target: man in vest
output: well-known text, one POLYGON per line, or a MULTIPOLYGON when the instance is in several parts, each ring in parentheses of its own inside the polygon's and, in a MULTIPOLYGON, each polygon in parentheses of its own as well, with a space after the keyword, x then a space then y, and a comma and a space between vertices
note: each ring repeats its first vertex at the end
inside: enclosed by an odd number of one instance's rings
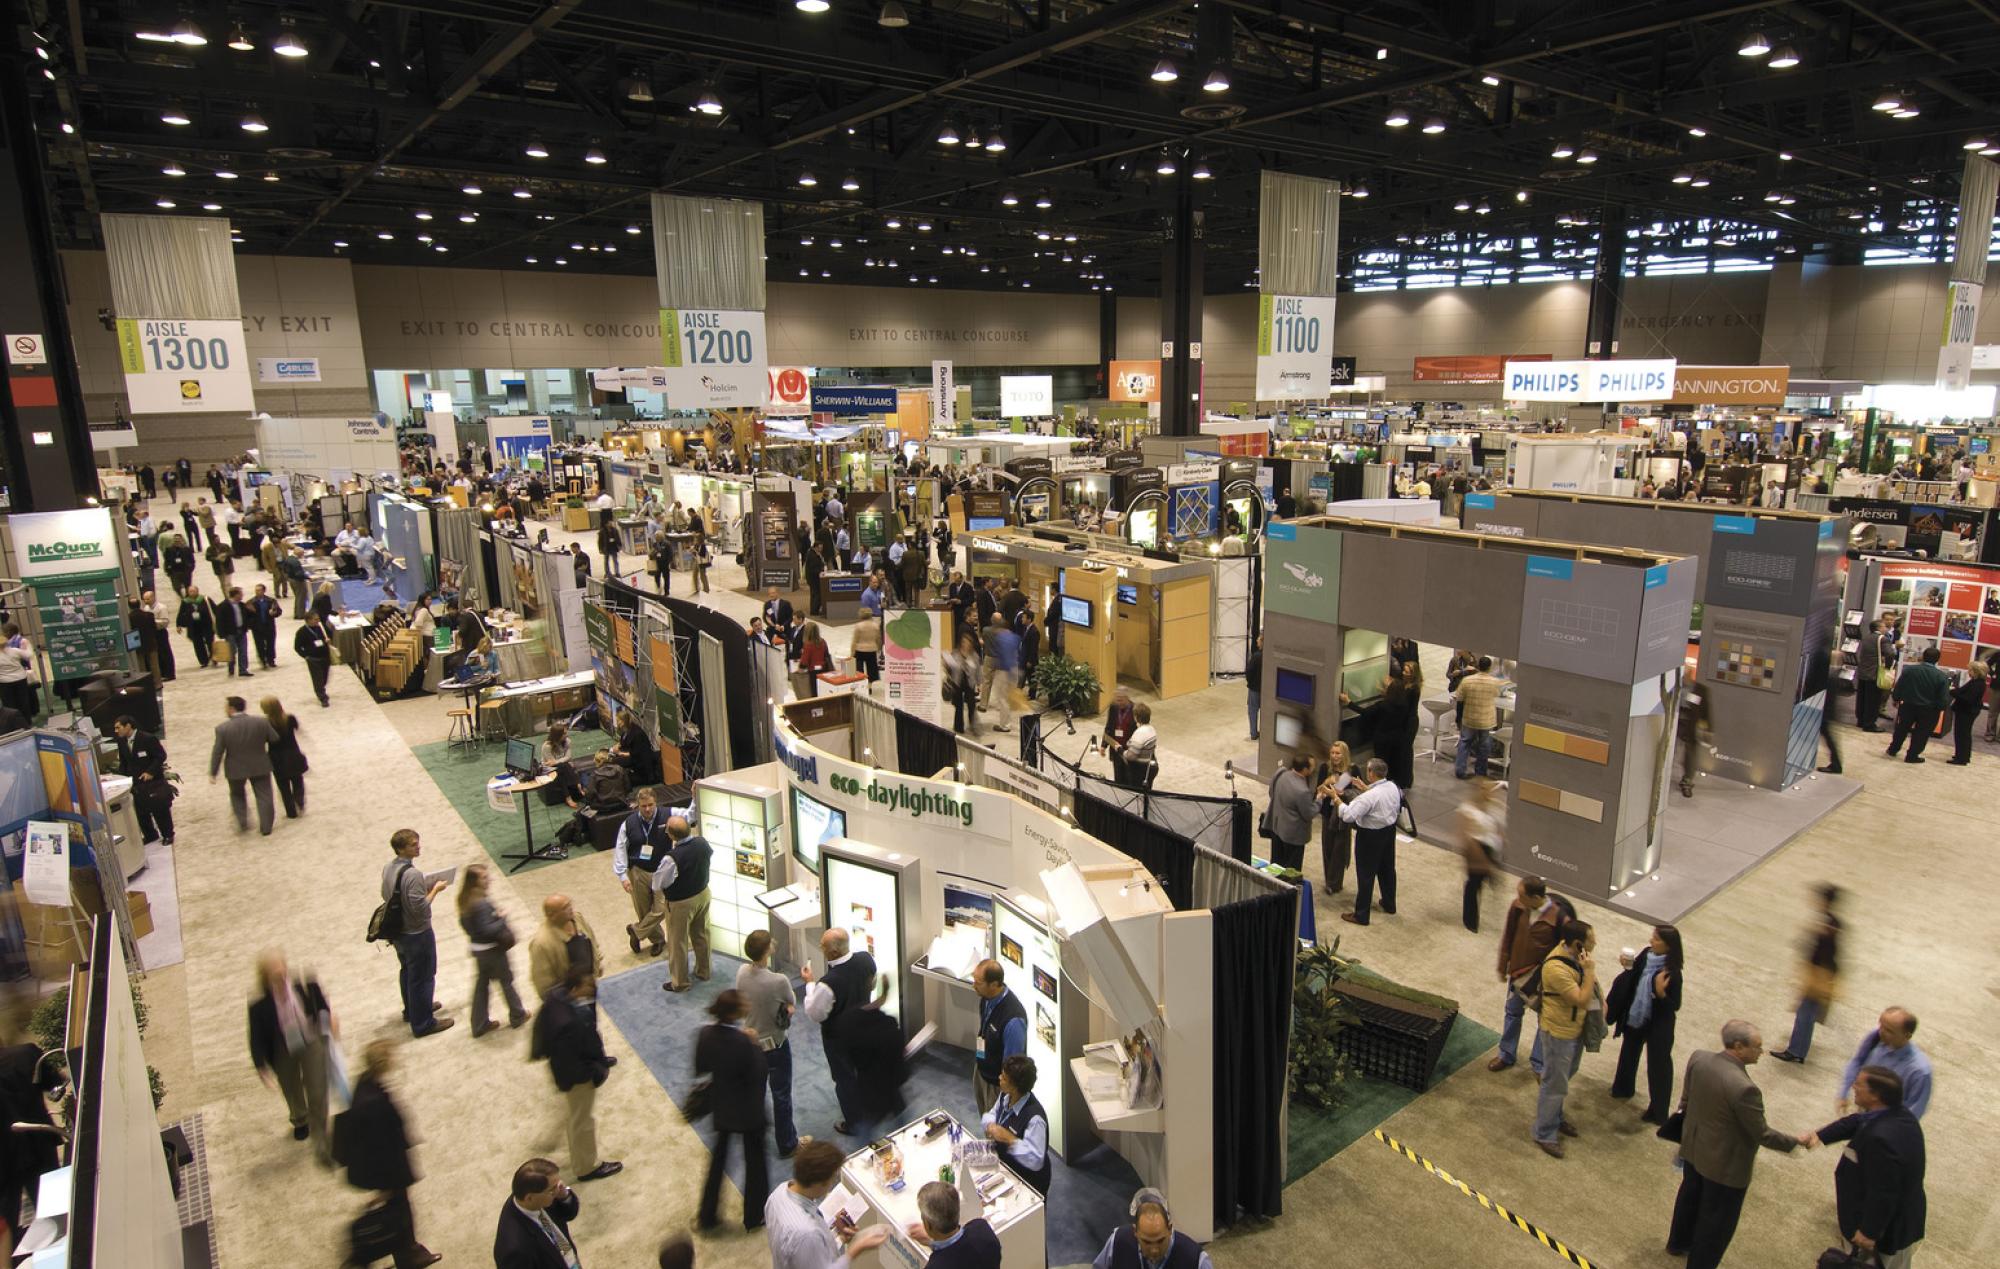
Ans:
POLYGON ((692 834, 686 819, 675 815, 667 821, 667 833, 672 845, 667 859, 663 861, 655 877, 665 897, 671 978, 662 988, 673 993, 689 990, 688 956, 692 944, 695 977, 704 981, 710 979, 709 902, 709 871, 712 846, 701 836, 692 834))
POLYGON ((835 1127, 838 1133, 849 1136, 852 1124, 865 1120, 857 1094, 855 1069, 845 1050, 847 1025, 872 999, 877 970, 871 954, 851 951, 849 931, 836 927, 824 932, 820 947, 827 967, 816 982, 810 963, 801 967, 801 978, 809 985, 803 1004, 806 1014, 822 1027, 823 1048, 843 1119, 835 1127))
POLYGON ((952 1185, 933 1180, 923 1185, 917 1195, 920 1221, 907 1225, 906 1230, 911 1240, 930 1249, 929 1269, 1001 1269, 1002 1247, 990 1224, 980 1217, 960 1225, 960 1196, 952 1185))
POLYGON ((1148 1187, 1137 1191, 1129 1208, 1133 1220, 1131 1226, 1121 1226, 1109 1238, 1093 1262, 1093 1269, 1214 1269, 1210 1257, 1193 1239, 1174 1230, 1165 1197, 1161 1191, 1148 1187))
POLYGON ((1049 1125, 1045 1111, 1032 1092, 1036 1081, 1036 1067, 1033 1059, 1023 1054, 1004 1059, 1001 1068, 1000 1097, 982 1117, 986 1137, 1001 1145, 1001 1161, 1046 1199, 1049 1193, 1052 1171, 1049 1153, 1049 1125))
POLYGON ((650 943, 649 955, 657 956, 665 949, 666 941, 662 929, 668 910, 662 891, 665 885, 661 865, 670 858, 666 822, 659 812, 654 791, 649 787, 638 793, 635 810, 623 821, 613 855, 614 872, 631 898, 637 921, 625 927, 633 955, 640 955, 642 939, 650 943))
POLYGON ((997 961, 988 959, 977 966, 973 975, 974 987, 981 1001, 975 1055, 975 1095, 979 1111, 982 1115, 992 1107, 998 1096, 1002 1065, 1005 1059, 1025 1052, 1027 1017, 1025 1006, 1004 984, 1004 967, 997 961))

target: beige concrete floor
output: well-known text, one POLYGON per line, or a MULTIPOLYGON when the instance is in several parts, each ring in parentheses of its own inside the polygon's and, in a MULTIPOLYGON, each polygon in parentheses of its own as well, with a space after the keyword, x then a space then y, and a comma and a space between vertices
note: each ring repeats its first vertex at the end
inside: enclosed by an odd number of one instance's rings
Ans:
MULTIPOLYGON (((331 1265, 359 1198, 288 1138, 281 1100, 258 1083, 245 1056, 243 1008, 257 951, 280 946, 322 976, 352 1055, 373 1035, 408 1036, 399 1023, 394 954, 362 942, 391 831, 420 828, 427 867, 465 864, 485 856, 408 750, 445 733, 438 700, 374 705, 350 672, 335 672, 332 709, 316 710, 283 623, 280 669, 239 686, 304 706, 310 810, 266 839, 235 834, 222 789, 199 778, 226 684, 220 671, 188 671, 167 688, 168 748, 190 783, 180 806, 179 874, 188 963, 148 982, 157 1021, 146 1048, 171 1085, 165 1119, 197 1109, 206 1117, 222 1265, 331 1265)), ((1999 767, 1988 750, 1967 769, 1877 759, 1849 732, 1848 768, 1868 789, 1683 924, 1690 962, 1680 1052, 1708 1044, 1725 1018, 1750 1017, 1777 1048, 1789 1030, 1794 950, 1809 886, 1829 878, 1851 887, 1846 992, 1807 1067, 1757 1066, 1775 1124, 1803 1132, 1830 1119, 1841 1061, 1880 1006, 1903 1003, 1923 1017, 1919 1038, 1939 1069, 1929 1116, 1931 1228, 1920 1263, 1969 1269, 1999 1260, 2000 1226, 1981 1168, 1996 1130, 1995 996, 2000 970, 1985 883, 1999 767)), ((1661 1248, 1676 1179, 1669 1151, 1636 1121, 1637 1108, 1607 1099, 1610 1051, 1586 1059, 1569 1104, 1582 1133, 1562 1163, 1542 1157, 1527 1141, 1535 1089, 1524 1068, 1495 1076, 1475 1062, 1391 1119, 1385 1129, 1431 1160, 1604 1265, 1670 1265, 1661 1248)), ((503 1031, 473 1042, 466 1017, 471 975, 463 938, 448 910, 439 913, 439 998, 461 1025, 437 1037, 404 1043, 396 1089, 417 1134, 424 1181, 413 1191, 421 1237, 451 1265, 484 1266, 511 1168, 536 1152, 563 1159, 555 1096, 544 1068, 525 1065, 526 1033, 503 1031)), ((1351 1263, 1363 1248, 1412 1265, 1550 1266, 1555 1256, 1381 1145, 1364 1138, 1288 1191, 1283 1219, 1230 1232, 1213 1247, 1220 1264, 1351 1263)), ((611 1025, 606 1045, 624 1060, 599 1097, 602 1150, 628 1164, 624 1175, 584 1187, 578 1237, 588 1266, 644 1266, 663 1235, 690 1225, 705 1158, 696 1139, 611 1025)), ((1488 896, 1488 935, 1458 927, 1459 865, 1443 852, 1420 845, 1403 850, 1401 915, 1355 932, 1323 903, 1320 929, 1346 933, 1343 950, 1411 984, 1459 996, 1468 1015, 1497 1029, 1503 1001, 1492 968, 1499 896, 1488 896)), ((1831 1153, 1763 1157, 1730 1265, 1807 1265, 1832 1236, 1831 1153)), ((1240 683, 1156 704, 1163 745, 1162 787, 1221 792, 1223 759, 1247 749, 1240 683)), ((605 936, 608 973, 635 963, 618 935, 629 909, 603 858, 578 858, 501 882, 500 901, 525 938, 545 893, 566 890, 605 936)), ((763 1240, 727 1233, 699 1242, 704 1265, 766 1265, 763 1240)), ((746 619, 758 606, 726 559, 715 568, 715 606, 746 619)), ((1591 910, 1607 949, 1640 942, 1644 931, 1626 918, 1591 910)))

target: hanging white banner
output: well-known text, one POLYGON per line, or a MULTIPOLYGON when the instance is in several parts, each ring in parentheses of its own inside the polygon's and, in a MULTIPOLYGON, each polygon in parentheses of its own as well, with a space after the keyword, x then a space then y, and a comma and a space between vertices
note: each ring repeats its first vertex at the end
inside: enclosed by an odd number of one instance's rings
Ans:
POLYGON ((250 412, 254 407, 254 392, 242 321, 120 318, 117 322, 118 343, 131 413, 250 412))
POLYGON ((1673 399, 1677 362, 1673 359, 1622 359, 1597 361, 1508 361, 1505 366, 1502 397, 1511 401, 1604 402, 1659 401, 1673 399))
POLYGON ((650 368, 650 386, 665 393, 668 408, 697 409, 765 406, 770 388, 764 312, 751 310, 661 309, 662 366, 650 368))
POLYGON ((1329 396, 1332 390, 1331 351, 1336 298, 1263 294, 1260 298, 1257 355, 1257 400, 1317 399, 1329 396))
POLYGON ((931 424, 934 429, 950 430, 954 425, 955 386, 953 361, 948 360, 932 360, 932 413, 931 424))
POLYGON ((1936 378, 1936 387, 1952 390, 1968 387, 1974 360, 1974 335, 1983 287, 1978 283, 1955 281, 1948 284, 1948 298, 1936 378))

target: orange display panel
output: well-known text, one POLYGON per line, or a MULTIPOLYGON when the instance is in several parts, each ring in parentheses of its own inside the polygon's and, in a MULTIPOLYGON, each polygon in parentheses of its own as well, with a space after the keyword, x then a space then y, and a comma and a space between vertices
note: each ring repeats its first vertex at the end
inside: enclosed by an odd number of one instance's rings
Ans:
POLYGON ((1539 724, 1528 724, 1523 728, 1522 739, 1529 746, 1601 765, 1609 765, 1610 749, 1608 743, 1539 724))

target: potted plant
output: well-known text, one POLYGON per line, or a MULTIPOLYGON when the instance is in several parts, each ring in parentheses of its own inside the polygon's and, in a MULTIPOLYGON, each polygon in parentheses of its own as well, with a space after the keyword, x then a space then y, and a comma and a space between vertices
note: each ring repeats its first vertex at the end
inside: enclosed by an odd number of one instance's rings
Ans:
POLYGON ((1296 958, 1292 1034, 1290 1053, 1289 1092, 1291 1099, 1322 1109, 1334 1109, 1343 1098, 1353 1069, 1339 1038, 1342 1031, 1353 1023, 1355 1017, 1335 989, 1344 965, 1336 955, 1337 942, 1302 946, 1296 958))
POLYGON ((1093 715, 1099 712, 1099 701, 1102 689, 1094 669, 1086 663, 1060 655, 1046 655, 1037 662, 1030 686, 1048 703, 1051 710, 1062 711, 1070 715, 1093 715))
MULTIPOLYGON (((67 983, 43 999, 30 1016, 29 1031, 34 1042, 46 1053, 58 1053, 52 1063, 68 1077, 68 1057, 64 1047, 69 1014, 70 989, 67 983)), ((142 1038, 149 1028, 150 1015, 138 981, 134 979, 129 982, 137 1028, 142 1038)), ((163 1100, 166 1088, 158 1069, 148 1063, 147 1070, 153 1104, 157 1110, 163 1100)), ((74 1113, 74 1085, 72 1080, 68 1095, 70 1113, 74 1113)))

